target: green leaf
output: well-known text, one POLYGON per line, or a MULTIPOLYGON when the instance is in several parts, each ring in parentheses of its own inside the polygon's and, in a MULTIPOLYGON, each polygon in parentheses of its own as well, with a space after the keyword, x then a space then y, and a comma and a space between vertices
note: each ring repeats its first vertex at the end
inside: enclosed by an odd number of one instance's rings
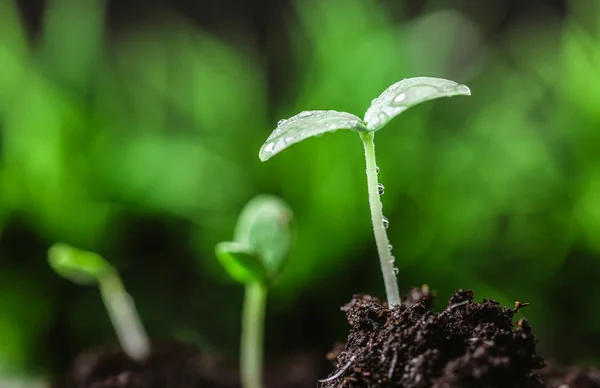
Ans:
POLYGON ((259 195, 251 200, 242 211, 239 217, 234 236, 235 241, 250 247, 257 251, 270 279, 274 278, 281 272, 287 260, 292 238, 291 225, 293 214, 289 206, 282 200, 276 197, 268 195, 259 195))
POLYGON ((378 97, 373 100, 371 105, 365 115, 365 122, 369 131, 376 131, 380 129, 392 119, 409 108, 423 102, 442 97, 448 97, 460 95, 471 95, 470 89, 466 86, 446 79, 427 77, 415 77, 400 81, 392 85, 387 89, 378 97))
POLYGON ((93 252, 78 249, 63 243, 56 243, 48 250, 48 261, 53 270, 59 275, 77 284, 86 285, 96 284, 100 276, 116 271, 103 257, 93 252))
POLYGON ((244 284, 254 281, 265 282, 268 278, 266 269, 257 252, 247 245, 235 242, 221 242, 216 245, 215 252, 221 264, 229 275, 238 282, 244 284))
POLYGON ((340 112, 332 110, 317 110, 313 111, 304 111, 288 119, 280 120, 277 127, 272 133, 261 148, 259 154, 261 161, 265 161, 290 146, 307 138, 321 135, 327 132, 334 132, 339 129, 348 129, 363 132, 367 130, 361 119, 356 116, 346 112, 340 112))

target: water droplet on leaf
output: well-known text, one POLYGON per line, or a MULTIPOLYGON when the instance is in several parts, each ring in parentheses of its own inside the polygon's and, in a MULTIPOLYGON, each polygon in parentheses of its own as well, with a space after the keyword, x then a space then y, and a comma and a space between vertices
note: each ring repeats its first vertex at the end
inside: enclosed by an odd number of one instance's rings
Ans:
POLYGON ((389 260, 389 261, 392 265, 395 261, 395 257, 393 256, 391 256, 389 260))
POLYGON ((389 87, 378 97, 376 103, 371 105, 365 114, 364 120, 367 124, 367 130, 371 131, 375 131, 379 130, 393 118, 400 114, 412 106, 437 98, 471 94, 469 88, 464 85, 445 79, 429 77, 414 77, 416 78, 405 79, 389 87))
POLYGON ((399 81, 398 83, 391 85, 388 89, 389 92, 392 92, 396 90, 400 85, 399 81))
POLYGON ((402 93, 400 94, 394 98, 394 102, 396 103, 400 103, 401 102, 406 98, 406 94, 404 93, 402 93))
POLYGON ((393 270, 394 275, 398 275, 399 271, 400 270, 396 267, 394 267, 393 270))
POLYGON ((282 119, 278 121, 277 125, 278 127, 283 125, 287 123, 288 120, 286 119, 282 119))
POLYGON ((312 115, 312 112, 308 111, 304 111, 299 114, 298 113, 298 117, 303 118, 308 117, 312 115))
POLYGON ((274 143, 270 143, 264 148, 265 152, 272 152, 272 151, 274 147, 274 143))
POLYGON ((381 112, 377 115, 377 119, 379 123, 379 125, 383 125, 383 124, 388 122, 389 121, 389 117, 388 114, 384 113, 385 112, 381 112))
POLYGON ((388 250, 391 251, 392 251, 393 247, 393 245, 392 244, 388 244, 388 250))
POLYGON ((386 230, 389 226, 389 223, 388 219, 384 216, 382 218, 383 225, 386 230))
POLYGON ((379 183, 378 186, 378 191, 379 195, 383 195, 385 190, 385 188, 383 184, 379 183))
POLYGON ((377 165, 376 167, 376 173, 379 174, 380 170, 380 169, 377 165))

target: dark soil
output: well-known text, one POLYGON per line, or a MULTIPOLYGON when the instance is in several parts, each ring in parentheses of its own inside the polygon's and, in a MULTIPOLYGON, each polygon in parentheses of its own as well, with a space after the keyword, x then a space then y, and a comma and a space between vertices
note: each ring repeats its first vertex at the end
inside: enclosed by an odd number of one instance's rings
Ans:
POLYGON ((554 368, 551 366, 540 372, 543 379, 548 382, 550 387, 565 388, 600 388, 600 370, 594 367, 589 367, 585 368, 579 367, 574 367, 564 370, 554 368))
MULTIPOLYGON (((491 299, 475 303, 472 291, 459 290, 451 297, 445 310, 439 313, 432 312, 434 297, 426 286, 419 289, 413 289, 400 306, 390 309, 378 299, 358 294, 343 309, 352 328, 346 344, 339 344, 327 357, 335 363, 336 370, 319 384, 322 388, 379 388, 390 387, 413 388, 600 388, 600 370, 593 368, 573 368, 566 370, 546 367, 542 358, 535 353, 536 340, 527 321, 523 318, 514 323, 515 315, 524 305, 517 302, 514 309, 503 307, 491 299)), ((196 347, 173 341, 159 341, 154 343, 152 356, 143 365, 132 361, 117 346, 101 348, 80 354, 65 377, 53 384, 53 388, 240 388, 237 367, 222 360, 202 353, 196 347)), ((315 387, 317 379, 324 375, 318 355, 307 353, 295 353, 290 357, 266 366, 265 388, 302 388, 315 387)))
MULTIPOLYGON (((83 353, 76 359, 67 375, 52 385, 52 388, 240 388, 237 366, 211 356, 203 354, 195 347, 174 341, 161 341, 153 343, 152 356, 142 365, 127 357, 117 345, 96 349, 83 353)), ((299 388, 314 387, 318 378, 324 374, 323 363, 318 363, 320 356, 309 352, 295 352, 290 356, 279 360, 271 365, 267 365, 265 376, 266 388, 299 388)))
POLYGON ((322 387, 333 388, 374 388, 391 387, 414 388, 534 388, 549 387, 572 388, 599 388, 597 372, 595 377, 588 371, 575 371, 570 375, 543 380, 537 372, 545 366, 543 359, 535 353, 536 340, 527 321, 523 319, 513 322, 516 312, 524 305, 517 302, 514 309, 500 306, 496 301, 485 299, 481 302, 474 302, 473 291, 457 290, 450 299, 446 308, 440 314, 432 311, 434 297, 425 285, 420 289, 413 289, 401 306, 390 309, 378 299, 363 295, 357 295, 343 308, 352 327, 346 345, 336 348, 330 356, 337 369, 322 383, 322 387))
POLYGON ((235 388, 239 387, 237 372, 229 367, 220 360, 202 355, 195 347, 178 342, 168 341, 154 342, 152 356, 143 364, 137 363, 124 354, 118 346, 112 346, 96 349, 83 353, 76 358, 71 369, 64 378, 52 385, 52 388, 191 388, 199 387, 214 388, 235 388))

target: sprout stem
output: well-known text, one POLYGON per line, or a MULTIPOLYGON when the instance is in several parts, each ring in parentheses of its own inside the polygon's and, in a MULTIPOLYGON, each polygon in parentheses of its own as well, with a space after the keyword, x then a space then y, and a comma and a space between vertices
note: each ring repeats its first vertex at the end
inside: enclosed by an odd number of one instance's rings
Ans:
POLYGON ((390 307, 401 303, 396 276, 394 273, 394 265, 391 261, 391 254, 388 247, 389 243, 386 230, 383 223, 382 205, 379 197, 377 171, 374 140, 374 132, 361 132, 360 136, 363 142, 365 154, 368 191, 371 215, 374 233, 378 252, 380 260, 380 264, 383 275, 388 303, 390 307))
POLYGON ((109 316, 124 352, 132 359, 141 362, 148 358, 150 351, 150 346, 148 338, 135 307, 133 299, 126 291, 116 271, 111 271, 99 277, 99 285, 101 294, 109 316))
POLYGON ((242 384, 244 388, 262 388, 262 382, 263 341, 264 329, 264 320, 267 290, 267 286, 259 282, 253 282, 246 285, 245 298, 243 310, 242 325, 241 352, 241 358, 240 360, 242 384))

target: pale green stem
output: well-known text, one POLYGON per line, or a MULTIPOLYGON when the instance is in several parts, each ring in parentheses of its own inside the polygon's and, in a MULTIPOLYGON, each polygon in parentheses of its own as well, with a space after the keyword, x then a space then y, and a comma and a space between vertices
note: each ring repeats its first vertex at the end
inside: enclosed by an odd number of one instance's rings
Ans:
POLYGON ((148 338, 136 310, 133 299, 126 291, 117 273, 115 272, 109 272, 99 278, 99 284, 101 295, 118 338, 124 352, 131 358, 140 362, 144 361, 149 355, 151 350, 148 338))
POLYGON ((266 285, 258 282, 246 284, 242 323, 241 354, 240 362, 242 382, 243 388, 262 388, 262 383, 263 342, 264 330, 264 320, 267 291, 266 285))
POLYGON ((383 223, 382 205, 380 199, 378 188, 377 168, 375 155, 374 132, 363 132, 360 135, 364 145, 366 164, 367 182, 371 216, 375 239, 385 286, 388 303, 390 307, 401 303, 397 282, 396 275, 394 271, 394 264, 391 259, 391 253, 388 247, 389 243, 386 230, 383 223))

